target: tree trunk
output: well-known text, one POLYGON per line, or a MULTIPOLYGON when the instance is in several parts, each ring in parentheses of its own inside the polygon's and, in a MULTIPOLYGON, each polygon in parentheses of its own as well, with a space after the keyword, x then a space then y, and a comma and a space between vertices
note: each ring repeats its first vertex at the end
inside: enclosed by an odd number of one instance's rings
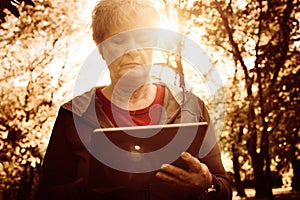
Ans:
POLYGON ((233 157, 233 161, 234 177, 235 183, 234 185, 237 191, 237 195, 241 197, 246 197, 246 195, 244 189, 244 184, 243 186, 240 177, 240 166, 238 160, 239 153, 238 152, 237 147, 236 149, 234 143, 232 146, 233 157))
POLYGON ((252 160, 252 165, 254 172, 254 177, 255 177, 254 181, 256 194, 255 195, 255 199, 260 200, 271 200, 273 196, 270 196, 269 188, 267 183, 267 179, 266 175, 264 171, 264 158, 262 152, 258 152, 256 151, 257 147, 256 146, 257 136, 256 132, 251 133, 252 137, 248 140, 247 144, 247 148, 252 160))
POLYGON ((293 173, 292 184, 292 189, 295 191, 300 191, 300 161, 295 158, 293 159, 292 160, 293 173))
POLYGON ((291 162, 292 164, 293 172, 292 185, 292 189, 295 191, 300 191, 300 160, 297 159, 297 146, 299 138, 298 134, 299 130, 299 127, 293 134, 293 142, 295 142, 291 145, 293 145, 292 156, 291 162))
POLYGON ((272 200, 273 198, 272 190, 271 175, 270 165, 271 165, 270 161, 269 148, 269 139, 267 129, 267 124, 264 129, 262 138, 263 142, 262 144, 263 144, 261 148, 262 150, 262 155, 265 162, 264 161, 265 171, 265 191, 268 200, 272 200))

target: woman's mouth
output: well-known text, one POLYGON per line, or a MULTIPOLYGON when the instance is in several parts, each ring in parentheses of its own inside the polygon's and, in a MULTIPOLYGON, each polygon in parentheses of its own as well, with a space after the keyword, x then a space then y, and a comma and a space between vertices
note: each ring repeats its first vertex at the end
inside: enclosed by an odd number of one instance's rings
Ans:
POLYGON ((122 65, 122 67, 131 68, 141 65, 139 63, 135 62, 130 62, 132 63, 127 63, 122 65))

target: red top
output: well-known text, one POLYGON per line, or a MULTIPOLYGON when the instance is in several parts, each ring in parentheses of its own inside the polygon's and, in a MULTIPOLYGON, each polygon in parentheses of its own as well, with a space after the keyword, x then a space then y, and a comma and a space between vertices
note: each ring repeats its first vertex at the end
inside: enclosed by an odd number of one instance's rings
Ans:
POLYGON ((154 100, 150 105, 145 108, 137 110, 129 110, 129 111, 121 108, 114 104, 108 99, 104 96, 101 90, 102 88, 97 89, 97 94, 98 98, 102 101, 103 105, 102 107, 105 113, 115 127, 134 126, 154 125, 159 123, 161 115, 164 96, 164 87, 160 85, 156 85, 157 87, 156 96, 154 100))

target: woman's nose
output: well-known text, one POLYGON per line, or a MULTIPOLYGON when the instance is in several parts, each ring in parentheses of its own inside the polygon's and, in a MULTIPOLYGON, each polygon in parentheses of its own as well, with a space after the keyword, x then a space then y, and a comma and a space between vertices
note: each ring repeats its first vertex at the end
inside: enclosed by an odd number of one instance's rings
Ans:
POLYGON ((126 40, 126 50, 125 48, 126 52, 135 51, 137 49, 137 45, 134 39, 135 38, 131 38, 130 40, 129 38, 127 42, 126 40))
POLYGON ((135 55, 139 53, 138 45, 137 44, 135 40, 134 39, 134 38, 131 39, 126 42, 126 48, 124 53, 126 54, 130 54, 135 55))

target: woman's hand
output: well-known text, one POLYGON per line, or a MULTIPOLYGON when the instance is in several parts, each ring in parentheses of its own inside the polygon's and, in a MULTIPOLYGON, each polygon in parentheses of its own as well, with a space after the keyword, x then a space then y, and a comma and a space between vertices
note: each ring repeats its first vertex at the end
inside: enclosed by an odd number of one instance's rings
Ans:
POLYGON ((166 164, 162 165, 161 170, 155 175, 159 178, 164 181, 177 184, 184 187, 193 195, 201 195, 207 189, 212 185, 212 176, 207 166, 199 161, 198 159, 187 152, 183 152, 181 156, 181 157, 188 166, 190 170, 185 170, 183 169, 170 164, 166 164))

